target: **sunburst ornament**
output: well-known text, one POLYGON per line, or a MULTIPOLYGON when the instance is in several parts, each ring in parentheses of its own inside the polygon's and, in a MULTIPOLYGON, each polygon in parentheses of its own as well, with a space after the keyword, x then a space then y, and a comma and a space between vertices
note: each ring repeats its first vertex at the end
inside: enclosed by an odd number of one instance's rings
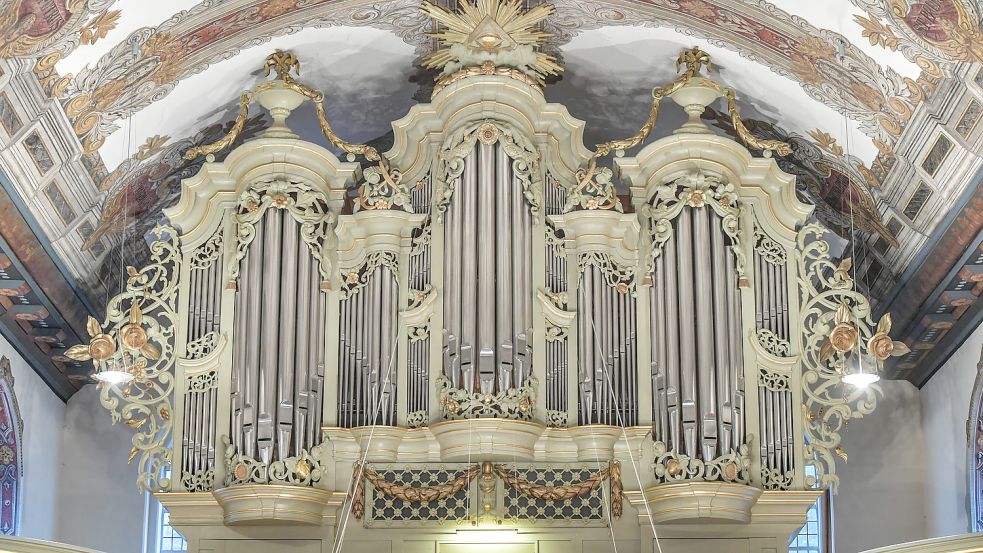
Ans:
POLYGON ((421 10, 443 27, 440 31, 427 34, 439 40, 442 47, 425 58, 424 63, 427 68, 441 68, 443 75, 448 75, 466 67, 481 66, 491 61, 495 66, 506 66, 513 67, 542 82, 546 76, 558 74, 564 69, 557 64, 555 58, 538 50, 552 34, 538 29, 538 24, 554 13, 555 9, 551 4, 542 4, 526 11, 522 0, 462 0, 458 12, 451 12, 424 0, 421 10))

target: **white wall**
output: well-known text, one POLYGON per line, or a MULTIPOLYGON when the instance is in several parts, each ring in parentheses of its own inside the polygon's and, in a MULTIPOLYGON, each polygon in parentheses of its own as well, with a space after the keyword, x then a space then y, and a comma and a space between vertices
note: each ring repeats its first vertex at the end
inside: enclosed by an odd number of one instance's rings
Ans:
POLYGON ((964 533, 969 531, 968 492, 968 460, 967 426, 971 399, 983 342, 983 325, 967 340, 921 390, 922 414, 922 425, 926 441, 925 446, 927 467, 931 467, 932 481, 926 492, 927 538, 964 533))
POLYGON ((49 540, 57 537, 56 505, 58 498, 59 471, 61 460, 62 423, 65 415, 66 406, 4 338, 0 336, 0 355, 10 358, 14 380, 14 391, 24 423, 24 430, 22 443, 24 468, 21 493, 21 525, 20 532, 22 536, 49 540))
POLYGON ((22 484, 21 536, 80 545, 109 553, 132 553, 140 551, 143 541, 144 495, 136 489, 137 468, 125 462, 131 446, 132 430, 123 424, 112 425, 108 412, 99 404, 97 387, 87 386, 74 395, 66 405, 50 389, 7 341, 0 337, 0 355, 9 357, 15 381, 14 390, 24 422, 23 447, 24 473, 22 484))
POLYGON ((58 541, 110 553, 134 553, 140 551, 144 533, 144 494, 138 491, 136 483, 138 471, 136 464, 127 464, 133 430, 121 423, 112 426, 110 415, 99 403, 99 391, 95 385, 88 385, 78 392, 68 401, 62 446, 65 456, 62 461, 61 474, 63 485, 58 502, 58 541))
POLYGON ((879 385, 884 393, 879 399, 874 413, 851 422, 843 437, 842 445, 849 455, 849 463, 837 465, 837 472, 840 477, 839 493, 833 499, 835 553, 850 553, 893 544, 923 539, 926 531, 925 495, 926 471, 921 424, 921 408, 918 389, 906 381, 882 381, 879 385))

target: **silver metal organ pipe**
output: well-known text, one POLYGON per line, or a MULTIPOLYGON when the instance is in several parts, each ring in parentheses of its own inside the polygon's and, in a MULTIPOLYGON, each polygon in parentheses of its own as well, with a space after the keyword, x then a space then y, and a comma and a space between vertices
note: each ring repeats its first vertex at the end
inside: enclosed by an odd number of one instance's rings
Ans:
POLYGON ((732 288, 736 287, 737 282, 731 282, 727 277, 728 266, 732 261, 727 238, 716 217, 710 216, 711 249, 713 255, 712 274, 717 276, 713 283, 712 299, 714 316, 713 335, 716 364, 716 383, 717 389, 716 406, 718 417, 718 435, 721 453, 727 453, 733 448, 732 435, 733 417, 731 395, 731 364, 735 362, 730 355, 728 307, 732 288))
POLYGON ((672 430, 671 435, 673 451, 681 452, 681 426, 682 418, 679 387, 680 360, 679 356, 680 350, 679 328, 680 314, 678 307, 677 289, 678 283, 676 269, 677 259, 676 244, 676 240, 670 240, 664 244, 662 264, 664 277, 665 319, 665 325, 666 335, 664 349, 667 360, 666 402, 669 426, 672 430))
MULTIPOLYGON (((498 299, 493 308, 496 322, 495 341, 499 348, 498 361, 503 367, 502 371, 506 376, 507 382, 503 382, 503 389, 521 385, 515 378, 513 360, 514 346, 512 338, 516 330, 513 326, 513 302, 503 300, 513 294, 512 283, 512 276, 515 269, 514 258, 510 257, 516 251, 510 247, 510 240, 506 240, 499 236, 496 240, 496 295, 498 299)), ((502 148, 497 148, 494 155, 496 173, 495 190, 497 225, 499 229, 513 228, 509 209, 511 202, 510 160, 502 148)))
POLYGON ((276 394, 276 423, 278 458, 282 459, 291 455, 290 446, 292 439, 294 402, 294 366, 296 330, 297 300, 297 281, 299 229, 291 217, 287 216, 283 220, 282 243, 282 254, 280 258, 281 279, 280 283, 281 297, 279 331, 278 368, 276 394))
POLYGON ((729 297, 727 313, 728 325, 730 332, 731 355, 733 360, 730 367, 730 376, 732 384, 731 392, 733 399, 733 426, 734 434, 731 442, 736 446, 744 443, 744 400, 743 355, 742 350, 740 292, 737 286, 738 278, 734 260, 730 259, 727 264, 726 279, 728 284, 726 288, 729 297))
POLYGON ((710 215, 711 207, 706 206, 690 210, 694 220, 694 274, 697 287, 694 292, 696 302, 697 330, 698 379, 703 459, 713 459, 717 454, 717 415, 715 373, 718 367, 715 352, 714 336, 716 332, 713 313, 713 294, 720 285, 712 279, 711 256, 713 252, 710 237, 710 226, 713 221, 710 215))
POLYGON ((697 427, 696 384, 695 329, 691 323, 695 307, 693 293, 693 258, 691 214, 690 209, 684 208, 677 219, 677 286, 679 302, 680 323, 679 327, 680 373, 680 394, 683 429, 683 439, 686 454, 692 457, 697 456, 697 427))
MULTIPOLYGON (((494 282, 495 277, 500 277, 496 272, 496 248, 488 244, 481 248, 475 243, 477 256, 475 280, 478 288, 476 307, 480 316, 476 317, 476 348, 474 362, 477 366, 479 377, 479 387, 483 393, 493 393, 496 388, 496 342, 495 297, 496 288, 494 282)), ((495 152, 495 145, 479 143, 477 190, 476 218, 478 225, 478 239, 493 240, 495 229, 501 222, 499 211, 496 207, 495 152)))
MULTIPOLYGON (((262 295, 262 337, 277 336, 280 316, 279 308, 281 299, 277 293, 280 289, 280 266, 278 262, 281 256, 282 213, 279 209, 269 209, 265 214, 267 229, 264 240, 263 290, 267 292, 262 295)), ((273 458, 277 367, 278 355, 276 340, 262 340, 258 397, 257 446, 260 460, 264 463, 269 463, 273 458)))
POLYGON ((295 319, 296 349, 293 364, 295 388, 290 391, 295 409, 292 415, 293 429, 293 442, 292 447, 295 454, 304 448, 307 438, 306 429, 310 412, 310 373, 315 364, 310 361, 309 349, 314 339, 311 330, 316 312, 315 304, 316 296, 312 296, 312 292, 317 295, 317 288, 311 287, 310 270, 312 258, 306 250, 306 244, 298 239, 296 247, 297 262, 296 267, 297 297, 297 310, 295 319))
MULTIPOLYGON (((244 407, 244 432, 243 436, 244 454, 252 458, 256 457, 260 367, 260 360, 262 308, 262 301, 253 294, 247 302, 245 325, 246 335, 242 337, 247 343, 246 360, 243 373, 244 407)), ((255 235, 247 253, 245 274, 250 279, 241 283, 244 291, 263 290, 263 264, 267 225, 265 219, 261 219, 254 224, 255 235)))

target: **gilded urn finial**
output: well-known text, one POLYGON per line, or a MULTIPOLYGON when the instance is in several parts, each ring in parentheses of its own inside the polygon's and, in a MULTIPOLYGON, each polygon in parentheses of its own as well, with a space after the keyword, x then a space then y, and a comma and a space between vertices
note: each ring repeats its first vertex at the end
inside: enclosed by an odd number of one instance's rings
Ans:
POLYGON ((294 53, 290 52, 285 52, 277 48, 276 51, 267 57, 264 66, 264 75, 269 76, 272 68, 276 75, 276 79, 289 83, 293 83, 293 78, 290 74, 292 69, 299 77, 300 73, 300 64, 298 59, 294 53))

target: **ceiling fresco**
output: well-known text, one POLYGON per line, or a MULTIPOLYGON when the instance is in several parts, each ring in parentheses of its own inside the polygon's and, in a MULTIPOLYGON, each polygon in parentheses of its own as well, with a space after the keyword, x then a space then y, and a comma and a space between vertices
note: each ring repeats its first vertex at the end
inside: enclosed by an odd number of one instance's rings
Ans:
MULTIPOLYGON (((742 113, 756 135, 788 141, 794 153, 779 161, 783 169, 797 176, 800 197, 817 206, 817 217, 852 247, 859 278, 886 310, 896 300, 921 305, 929 297, 905 299, 898 291, 945 229, 947 208, 974 191, 979 159, 970 153, 980 136, 976 124, 983 114, 983 80, 976 73, 983 59, 982 7, 969 0, 843 0, 816 2, 793 0, 553 0, 556 10, 543 27, 553 35, 546 47, 566 70, 547 83, 545 95, 587 122, 585 140, 588 145, 633 134, 647 115, 651 89, 675 77, 674 61, 680 49, 698 46, 711 54, 720 80, 737 90, 742 113)), ((434 46, 424 32, 431 25, 415 0, 171 0, 0 0, 0 53, 7 76, 0 76, 0 93, 20 82, 16 94, 0 95, 0 124, 5 147, 18 142, 24 149, 0 165, 80 291, 96 306, 105 301, 125 264, 137 264, 145 253, 141 239, 176 198, 180 180, 195 173, 202 161, 186 162, 181 155, 190 147, 216 140, 234 119, 239 94, 262 79, 262 60, 274 47, 292 51, 301 60, 304 80, 325 93, 327 114, 340 135, 352 140, 386 146, 391 124, 417 102, 429 100, 435 74, 421 65, 434 46), (40 122, 36 142, 30 142, 31 118, 40 122), (54 169, 43 170, 46 150, 54 169)), ((299 110, 290 121, 303 137, 325 144, 310 113, 299 110)), ((720 133, 734 133, 721 105, 703 115, 720 133)), ((258 115, 250 119, 239 140, 252 138, 267 123, 258 115)), ((667 106, 660 128, 683 115, 667 106)), ((909 308, 911 329, 920 315, 909 308)), ((961 232, 976 237, 971 223, 961 232)))

